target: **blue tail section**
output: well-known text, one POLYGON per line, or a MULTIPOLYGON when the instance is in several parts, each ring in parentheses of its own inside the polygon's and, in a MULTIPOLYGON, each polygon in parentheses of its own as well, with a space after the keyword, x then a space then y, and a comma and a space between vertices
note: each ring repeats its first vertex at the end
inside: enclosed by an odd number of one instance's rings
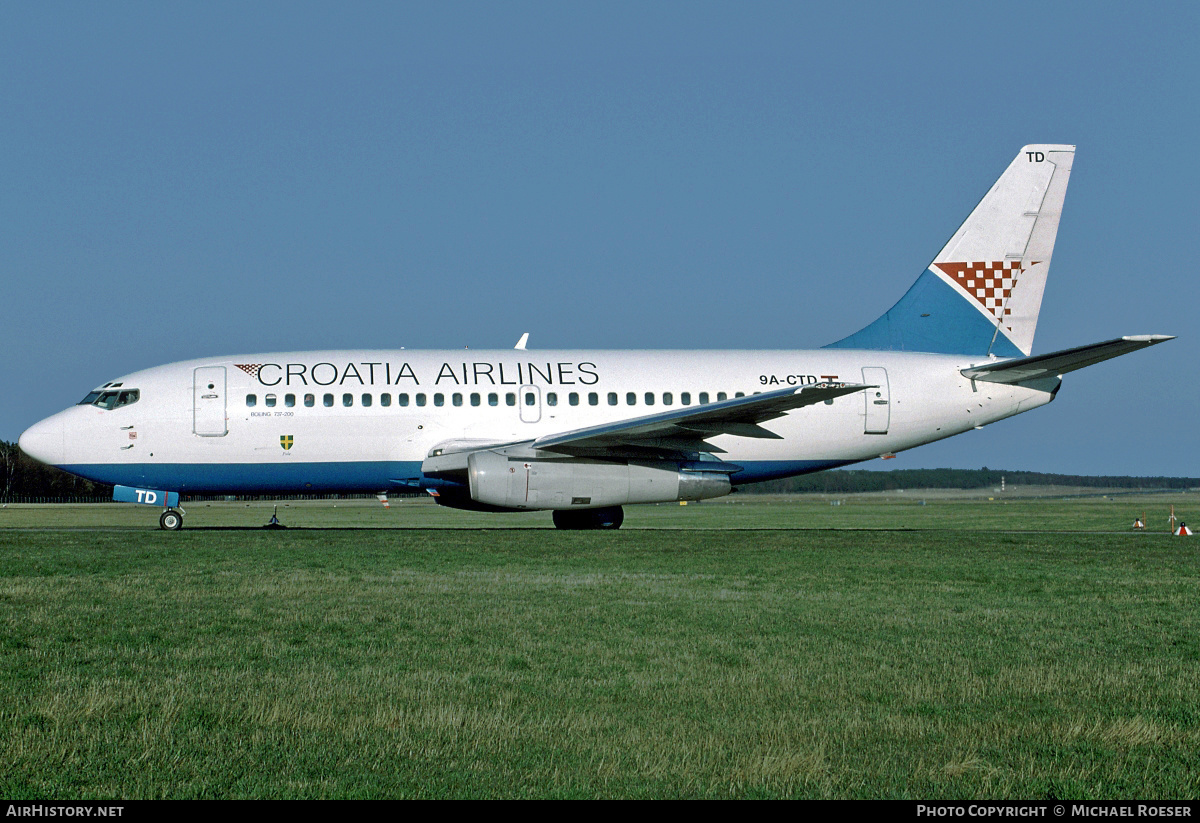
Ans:
POLYGON ((931 271, 926 269, 903 297, 888 311, 868 326, 849 336, 824 348, 834 348, 962 354, 984 356, 990 352, 1001 357, 1020 357, 1023 353, 1004 335, 996 333, 995 324, 991 322, 949 285, 931 271))
POLYGON ((1026 145, 908 291, 890 310, 861 330, 826 347, 831 348, 926 352, 977 356, 1022 357, 1030 354, 1075 149, 1068 145, 1026 145))

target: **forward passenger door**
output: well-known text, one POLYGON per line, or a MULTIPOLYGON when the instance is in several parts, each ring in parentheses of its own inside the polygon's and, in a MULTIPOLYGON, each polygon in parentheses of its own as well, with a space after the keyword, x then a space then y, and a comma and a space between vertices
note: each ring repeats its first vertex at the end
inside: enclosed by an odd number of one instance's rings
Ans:
POLYGON ((195 368, 194 373, 193 396, 194 400, 194 434, 204 437, 215 437, 227 435, 226 392, 226 368, 221 366, 195 368))

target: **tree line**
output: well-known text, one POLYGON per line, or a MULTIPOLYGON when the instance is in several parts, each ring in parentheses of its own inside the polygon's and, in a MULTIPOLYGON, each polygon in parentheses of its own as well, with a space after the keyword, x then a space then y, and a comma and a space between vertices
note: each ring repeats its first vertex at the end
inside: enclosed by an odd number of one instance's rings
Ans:
POLYGON ((16 444, 0 440, 0 501, 7 502, 18 497, 32 496, 58 498, 111 496, 111 486, 91 482, 38 462, 21 452, 16 444))
MULTIPOLYGON (((1001 486, 1001 477, 1010 485, 1039 485, 1142 490, 1178 489, 1200 487, 1200 478, 1104 476, 1088 476, 991 469, 984 467, 978 470, 940 469, 913 469, 890 471, 850 470, 829 471, 740 487, 740 491, 750 493, 815 493, 836 494, 907 489, 975 489, 1001 486)), ((20 451, 15 443, 0 441, 0 502, 26 497, 59 498, 111 496, 112 487, 82 479, 61 470, 38 463, 20 451)))
POLYGON ((1093 476, 990 469, 986 466, 976 470, 950 469, 912 469, 888 471, 850 470, 829 471, 755 484, 739 489, 748 493, 823 493, 832 494, 887 491, 906 489, 967 489, 1000 488, 1002 480, 1009 486, 1061 486, 1091 488, 1146 490, 1184 489, 1200 487, 1200 478, 1170 477, 1093 476))

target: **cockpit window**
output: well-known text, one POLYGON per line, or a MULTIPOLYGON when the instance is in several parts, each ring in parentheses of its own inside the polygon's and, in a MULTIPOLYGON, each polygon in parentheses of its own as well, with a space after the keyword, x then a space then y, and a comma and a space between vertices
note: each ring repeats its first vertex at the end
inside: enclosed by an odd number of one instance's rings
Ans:
POLYGON ((92 405, 106 410, 110 410, 135 403, 140 399, 140 390, 134 389, 121 389, 119 390, 102 390, 90 392, 78 405, 92 405))

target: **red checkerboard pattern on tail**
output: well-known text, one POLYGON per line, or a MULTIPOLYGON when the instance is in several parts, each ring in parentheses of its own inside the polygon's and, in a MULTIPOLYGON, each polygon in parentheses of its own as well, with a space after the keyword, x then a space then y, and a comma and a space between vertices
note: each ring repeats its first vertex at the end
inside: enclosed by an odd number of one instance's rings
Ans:
MULTIPOLYGON (((935 264, 938 269, 951 278, 991 314, 994 318, 999 319, 1012 313, 1007 304, 1019 277, 1024 271, 1020 260, 1006 262, 955 262, 935 264)), ((1012 326, 1005 325, 1010 332, 1012 326)))

